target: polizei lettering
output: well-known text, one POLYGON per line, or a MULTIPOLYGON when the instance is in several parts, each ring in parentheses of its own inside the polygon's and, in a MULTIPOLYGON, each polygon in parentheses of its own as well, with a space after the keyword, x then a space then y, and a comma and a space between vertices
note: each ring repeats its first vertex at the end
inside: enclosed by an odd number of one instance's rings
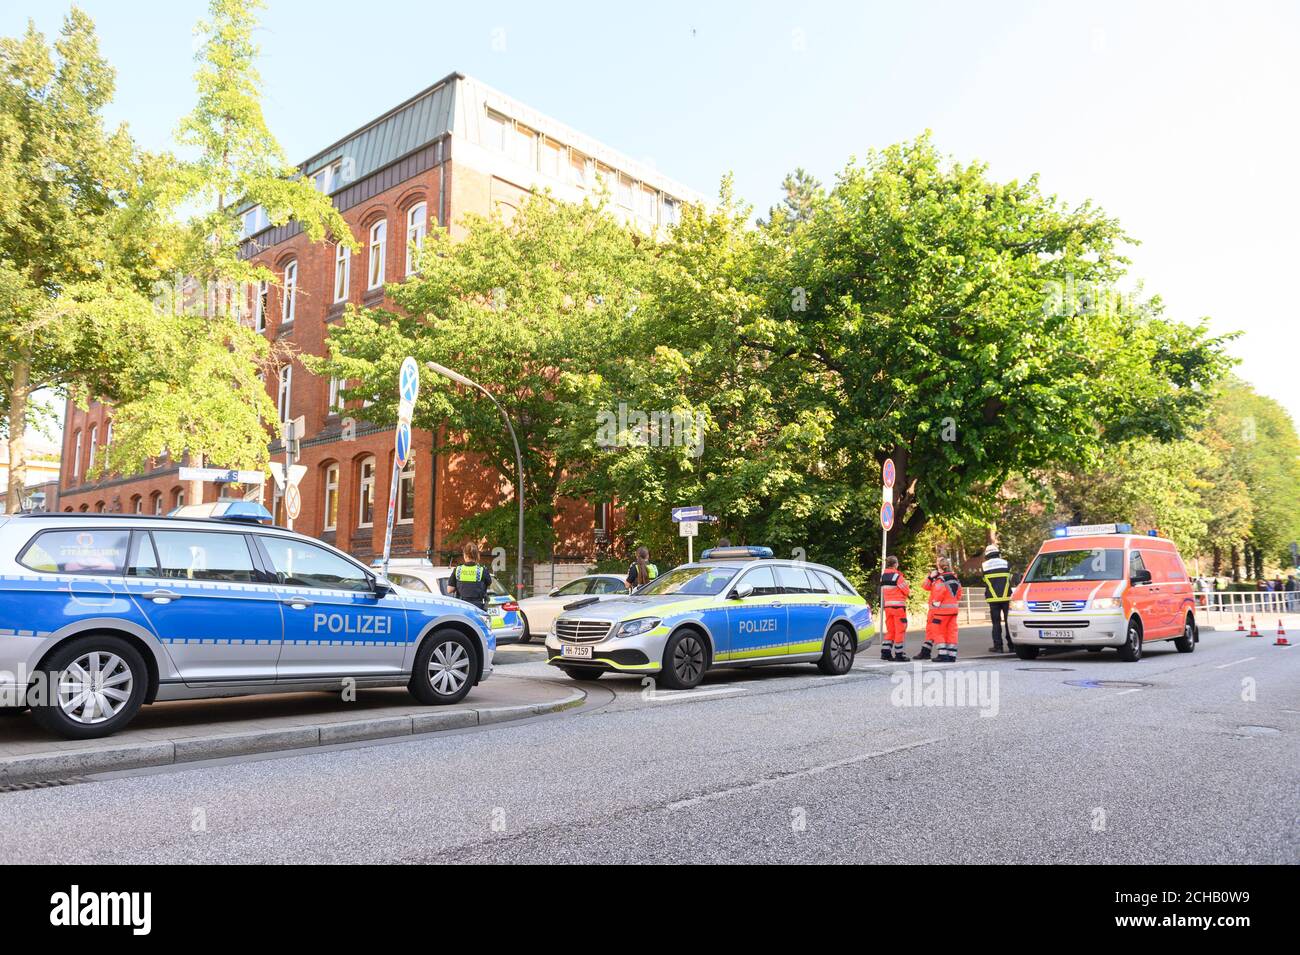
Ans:
POLYGON ((739 629, 741 633, 754 633, 775 632, 777 629, 777 622, 775 618, 766 618, 758 620, 743 620, 739 621, 739 629))
POLYGON ((313 630, 317 632, 327 631, 332 634, 365 635, 392 635, 392 617, 364 614, 354 615, 335 613, 314 613, 313 630))

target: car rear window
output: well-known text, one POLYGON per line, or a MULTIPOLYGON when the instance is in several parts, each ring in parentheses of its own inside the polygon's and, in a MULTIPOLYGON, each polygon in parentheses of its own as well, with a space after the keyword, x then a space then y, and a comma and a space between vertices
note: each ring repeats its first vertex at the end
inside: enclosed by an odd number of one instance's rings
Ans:
POLYGON ((120 575, 125 565, 130 533, 127 529, 75 529, 41 532, 27 545, 19 556, 19 563, 35 571, 63 574, 120 575))

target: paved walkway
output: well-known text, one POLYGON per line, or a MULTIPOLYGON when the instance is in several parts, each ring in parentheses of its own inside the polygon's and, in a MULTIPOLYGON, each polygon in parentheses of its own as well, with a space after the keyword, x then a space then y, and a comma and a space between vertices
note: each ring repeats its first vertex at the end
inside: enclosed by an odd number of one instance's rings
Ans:
POLYGON ((355 701, 345 703, 336 692, 276 694, 208 700, 163 702, 144 707, 128 728, 106 739, 73 741, 56 738, 35 724, 28 714, 0 719, 0 782, 185 761, 453 729, 531 716, 579 704, 583 698, 581 690, 564 682, 510 676, 499 671, 455 706, 424 706, 416 703, 404 688, 359 690, 355 701))

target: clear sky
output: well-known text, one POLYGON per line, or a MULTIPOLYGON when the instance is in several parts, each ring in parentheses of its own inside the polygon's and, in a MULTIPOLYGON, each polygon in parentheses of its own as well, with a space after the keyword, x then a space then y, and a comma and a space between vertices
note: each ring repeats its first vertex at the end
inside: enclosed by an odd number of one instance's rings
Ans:
MULTIPOLYGON (((271 0, 260 32, 266 115, 291 160, 302 159, 449 72, 464 71, 710 195, 729 169, 742 196, 762 211, 777 200, 783 174, 802 165, 826 182, 852 156, 932 129, 940 148, 964 160, 984 159, 1000 179, 1039 173, 1045 189, 1073 202, 1092 198, 1143 243, 1132 251, 1134 276, 1165 299, 1168 315, 1187 321, 1208 315, 1216 330, 1245 332, 1232 349, 1244 361, 1238 372, 1300 417, 1300 301, 1295 288, 1300 248, 1300 2, 1030 2, 716 3, 434 3, 427 0, 271 0)), ((206 8, 202 0, 84 0, 119 79, 113 117, 128 121, 141 144, 162 148, 192 101, 192 26, 206 8)), ((60 0, 2 0, 0 34, 14 35, 30 17, 52 34, 67 8, 60 0)))

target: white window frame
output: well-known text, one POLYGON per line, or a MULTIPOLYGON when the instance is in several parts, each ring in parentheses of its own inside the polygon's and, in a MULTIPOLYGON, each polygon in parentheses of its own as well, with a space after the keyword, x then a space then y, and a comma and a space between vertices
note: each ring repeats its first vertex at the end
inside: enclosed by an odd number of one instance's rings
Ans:
POLYGON ((419 254, 427 233, 427 202, 421 201, 412 206, 407 212, 406 219, 406 266, 405 273, 408 277, 417 271, 419 254))
POLYGON ((253 309, 254 331, 263 332, 267 327, 267 320, 266 316, 269 291, 269 283, 265 280, 260 280, 255 283, 253 291, 254 295, 253 309))
POLYGON ((75 435, 75 446, 72 464, 72 477, 75 479, 80 477, 81 469, 81 457, 83 432, 79 430, 75 435))
POLYGON ((569 159, 569 176, 571 183, 580 188, 584 189, 588 188, 590 181, 589 158, 576 150, 571 149, 569 159))
POLYGON ((377 465, 375 456, 370 456, 362 459, 359 469, 358 502, 358 528, 370 528, 374 526, 375 506, 375 488, 377 476, 377 465), (370 512, 370 521, 364 520, 366 512, 367 495, 369 496, 370 512), (367 467, 369 467, 369 474, 367 477, 367 467))
POLYGON ((331 377, 329 381, 327 404, 327 416, 338 414, 342 412, 343 408, 343 402, 340 394, 345 386, 345 379, 331 377))
POLYGON ((399 474, 396 523, 401 524, 414 524, 416 506, 415 489, 415 461, 413 453, 409 458, 405 466, 399 474), (409 500, 411 512, 410 517, 403 517, 403 500, 409 500), (404 494, 408 481, 410 487, 409 498, 404 494))
POLYGON ((277 397, 277 408, 279 412, 281 425, 286 424, 291 420, 292 378, 292 364, 287 364, 279 370, 277 397))
POLYGON ((163 514, 164 508, 164 495, 160 492, 155 492, 153 504, 153 512, 155 516, 163 514))
POLYGON ((92 471, 95 466, 95 461, 98 448, 98 424, 93 424, 90 429, 89 436, 89 450, 87 472, 92 471))
POLYGON ((373 223, 369 231, 369 255, 368 290, 373 290, 384 287, 386 276, 386 266, 387 222, 386 218, 373 223))
POLYGON ((142 495, 136 497, 133 513, 138 515, 144 513, 144 499, 142 495))
POLYGON ((285 265, 283 281, 282 322, 287 325, 294 321, 296 310, 296 297, 298 274, 298 264, 296 260, 292 260, 285 265))
POLYGON ((324 510, 322 520, 323 531, 333 531, 337 529, 338 518, 339 464, 331 464, 326 469, 324 487, 324 510), (334 503, 333 512, 333 518, 331 522, 331 496, 334 503))
POLYGON ((176 508, 184 507, 186 495, 184 489, 182 488, 176 491, 173 498, 173 507, 176 508))
POLYGON ((334 303, 344 302, 348 299, 350 288, 350 262, 351 250, 346 244, 340 243, 336 246, 336 251, 334 263, 334 303))

